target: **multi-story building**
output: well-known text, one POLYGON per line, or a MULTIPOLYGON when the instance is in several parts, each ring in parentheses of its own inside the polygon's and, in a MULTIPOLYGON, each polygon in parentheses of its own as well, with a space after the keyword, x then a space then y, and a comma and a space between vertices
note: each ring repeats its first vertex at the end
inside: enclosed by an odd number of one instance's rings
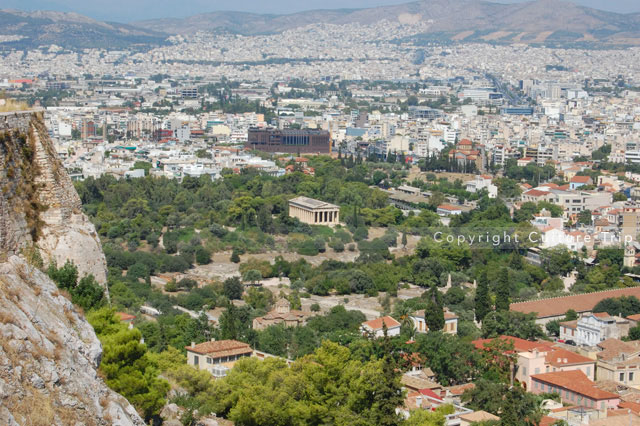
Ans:
POLYGON ((304 129, 300 130, 294 129, 250 128, 248 132, 248 139, 244 146, 247 148, 267 152, 296 153, 320 153, 327 154, 331 152, 331 139, 329 131, 304 129))
POLYGON ((560 371, 538 374, 532 376, 532 386, 530 390, 533 394, 550 393, 556 393, 560 395, 562 403, 572 405, 604 411, 608 409, 613 409, 617 408, 620 401, 620 396, 614 393, 602 390, 596 387, 594 383, 582 371, 576 370, 570 371, 560 371))
POLYGON ((583 345, 594 346, 605 340, 612 338, 620 338, 628 335, 630 322, 627 319, 615 316, 611 316, 607 313, 592 313, 583 316, 575 321, 565 322, 561 324, 560 331, 560 339, 569 340, 573 340, 576 344, 583 345))
MULTIPOLYGON (((529 341, 510 336, 500 336, 499 339, 513 346, 513 351, 517 354, 517 358, 515 372, 515 379, 523 385, 527 390, 531 390, 533 385, 532 377, 536 375, 552 372, 579 371, 583 374, 590 380, 593 380, 595 376, 595 360, 555 346, 554 343, 547 341, 529 341)), ((472 342, 477 349, 484 349, 495 339, 482 339, 472 342)))
POLYGON ((272 325, 282 324, 287 327, 305 326, 307 319, 313 315, 311 312, 306 312, 298 310, 292 310, 289 300, 281 299, 274 304, 274 309, 262 317, 258 317, 253 320, 253 329, 258 330, 262 330, 272 325))
MULTIPOLYGON (((426 333, 430 330, 426 322, 425 314, 425 310, 419 310, 414 312, 410 317, 413 322, 414 327, 417 333, 426 333)), ((450 334, 457 334, 458 316, 451 312, 445 311, 444 316, 445 322, 442 332, 450 334)))
POLYGON ((401 324, 393 318, 389 316, 385 316, 361 323, 361 331, 366 335, 371 335, 377 338, 384 336, 384 330, 386 326, 386 330, 387 336, 396 336, 400 334, 401 324))
POLYGON ((195 345, 197 344, 193 343, 185 348, 187 353, 187 364, 201 370, 206 370, 216 377, 224 377, 233 366, 237 360, 247 357, 253 356, 253 350, 248 344, 233 340, 223 340, 217 341, 213 340, 195 345))
POLYGON ((615 338, 611 338, 596 344, 602 350, 596 354, 597 360, 597 381, 613 381, 620 384, 633 387, 640 387, 640 342, 636 341, 625 342, 615 338))

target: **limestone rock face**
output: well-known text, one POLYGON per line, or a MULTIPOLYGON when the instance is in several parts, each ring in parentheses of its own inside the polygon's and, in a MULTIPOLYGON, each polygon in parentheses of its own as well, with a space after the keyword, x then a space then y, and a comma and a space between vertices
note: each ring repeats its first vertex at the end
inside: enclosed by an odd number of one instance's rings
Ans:
POLYGON ((43 273, 16 256, 10 256, 5 263, 0 263, 0 424, 13 425, 41 424, 54 425, 144 425, 135 410, 123 397, 108 389, 97 373, 102 351, 100 343, 91 326, 66 298, 59 292, 55 284, 43 273))
POLYGON ((106 283, 106 262, 95 228, 81 210, 81 201, 73 186, 72 182, 58 158, 42 119, 42 113, 38 111, 20 111, 0 114, 0 210, 0 251, 9 255, 19 253, 27 246, 34 245, 39 249, 45 264, 54 261, 61 267, 68 259, 75 263, 81 276, 92 274, 99 283, 106 283))
POLYGON ((68 299, 64 297, 46 274, 31 266, 23 259, 38 259, 33 253, 40 253, 46 265, 51 259, 62 265, 69 259, 76 264, 80 275, 93 274, 99 282, 106 283, 106 262, 95 229, 81 210, 81 202, 51 143, 40 112, 33 111, 0 114, 0 425, 144 425, 143 421, 126 399, 109 389, 97 374, 103 350, 92 327, 68 299))

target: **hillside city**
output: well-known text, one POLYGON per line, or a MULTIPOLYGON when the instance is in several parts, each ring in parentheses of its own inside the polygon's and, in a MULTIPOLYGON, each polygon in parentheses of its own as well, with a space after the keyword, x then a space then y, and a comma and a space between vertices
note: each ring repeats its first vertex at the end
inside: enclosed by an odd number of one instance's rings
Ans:
MULTIPOLYGON (((78 49, 53 45, 21 50, 1 46, 20 37, 0 38, 0 181, 0 349, 4 373, 0 372, 0 419, 7 424, 84 424, 73 412, 88 413, 96 424, 213 425, 404 425, 408 426, 525 425, 640 425, 640 47, 544 46, 544 36, 535 43, 498 43, 501 34, 489 33, 479 42, 424 39, 421 35, 433 22, 384 20, 370 25, 313 23, 266 36, 201 31, 171 35, 164 46, 78 49), (60 399, 56 389, 66 384, 54 369, 22 373, 18 341, 35 341, 17 317, 40 324, 38 311, 27 315, 21 306, 40 295, 20 296, 18 281, 30 292, 34 278, 48 283, 64 305, 56 308, 81 338, 48 337, 53 365, 65 358, 54 348, 96 340, 89 351, 105 390, 89 405, 77 393, 60 399), (124 397, 133 408, 117 410, 105 387, 124 397), (26 390, 17 400, 2 385, 13 381, 26 390), (45 407, 37 416, 23 413, 25 401, 45 407), (61 237, 63 226, 75 227, 76 233, 61 237)), ((28 357, 44 363, 42 353, 28 357)))

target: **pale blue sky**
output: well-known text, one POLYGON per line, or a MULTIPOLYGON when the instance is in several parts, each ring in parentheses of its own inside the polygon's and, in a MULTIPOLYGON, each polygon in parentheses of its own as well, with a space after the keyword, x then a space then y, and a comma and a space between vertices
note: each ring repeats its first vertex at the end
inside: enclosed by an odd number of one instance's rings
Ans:
MULTIPOLYGON (((128 22, 136 20, 165 17, 182 17, 200 13, 222 10, 229 10, 249 12, 282 14, 314 9, 326 8, 359 8, 383 5, 406 3, 407 0, 255 0, 93 0, 0 0, 0 8, 13 8, 25 10, 43 9, 48 10, 72 11, 98 19, 122 22, 128 22)), ((640 12, 640 0, 573 0, 578 4, 616 12, 640 12)), ((494 0, 505 3, 511 3, 523 0, 494 0)))

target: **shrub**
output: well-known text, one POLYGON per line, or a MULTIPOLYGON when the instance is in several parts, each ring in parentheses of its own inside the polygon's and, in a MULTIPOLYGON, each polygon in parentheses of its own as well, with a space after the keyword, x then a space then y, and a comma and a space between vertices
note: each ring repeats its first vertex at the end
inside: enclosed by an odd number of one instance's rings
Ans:
POLYGON ((355 241, 359 241, 364 240, 368 238, 368 230, 366 227, 362 226, 357 228, 356 228, 353 234, 353 238, 355 241))
POLYGON ((195 259, 198 264, 203 265, 209 264, 211 261, 211 251, 201 246, 200 246, 196 248, 195 255, 195 259))
POLYGON ((164 288, 165 291, 170 292, 176 292, 178 291, 178 287, 175 280, 170 280, 172 281, 167 282, 164 288))
POLYGON ((334 251, 339 252, 343 252, 345 248, 345 246, 343 242, 341 240, 337 239, 332 239, 330 243, 329 242, 329 247, 333 249, 334 251))
POLYGON ((300 245, 297 250, 297 253, 301 255, 311 256, 315 256, 319 253, 318 246, 314 240, 308 239, 303 242, 300 245))

